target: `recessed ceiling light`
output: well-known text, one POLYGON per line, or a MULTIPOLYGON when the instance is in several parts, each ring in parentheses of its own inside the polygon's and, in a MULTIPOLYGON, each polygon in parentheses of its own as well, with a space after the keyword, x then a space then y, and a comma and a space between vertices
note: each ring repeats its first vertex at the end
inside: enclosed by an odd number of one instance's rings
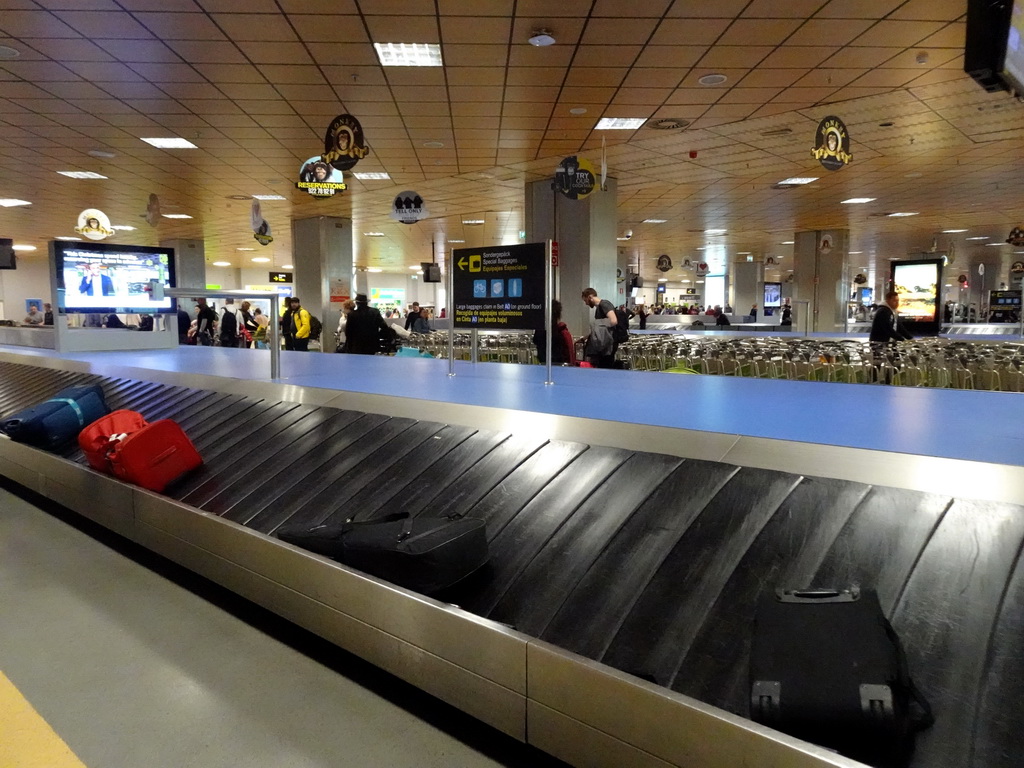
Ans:
POLYGON ((141 140, 157 148, 166 149, 194 149, 198 148, 195 144, 185 139, 177 137, 159 138, 141 138, 141 140))
POLYGON ((737 255, 752 255, 752 252, 737 252, 737 255))
POLYGON ((968 231, 967 229, 948 229, 941 232, 946 233, 962 233, 968 231))
POLYGON ((380 273, 384 271, 380 268, 370 267, 366 269, 366 271, 372 273, 380 273))
POLYGON ((820 177, 792 177, 780 181, 776 183, 776 186, 792 186, 805 185, 817 180, 820 177))
POLYGON ((576 107, 569 110, 570 114, 577 115, 582 115, 587 113, 587 108, 581 107, 576 107))
POLYGON ((112 229, 120 231, 135 231, 136 229, 135 227, 128 225, 112 225, 112 229))
POLYGON ((481 225, 485 223, 485 220, 481 219, 469 219, 467 220, 462 220, 462 225, 481 225))
POLYGON ((728 78, 724 74, 716 73, 712 73, 700 77, 697 82, 702 85, 709 86, 719 85, 725 83, 728 78))
POLYGON ((528 39, 529 44, 536 47, 546 47, 555 44, 556 40, 549 30, 543 28, 534 31, 532 35, 528 39))
POLYGON ((272 201, 285 200, 286 198, 280 195, 253 195, 252 198, 263 201, 272 201))
POLYGON ((20 52, 16 49, 9 46, 0 46, 0 59, 5 60, 17 59, 20 55, 20 52))
POLYGON ((698 280, 697 279, 696 284, 702 284, 706 282, 703 280, 698 280))
POLYGON ((189 215, 185 214, 162 214, 163 218, 174 219, 192 219, 193 217, 189 215))
POLYGON ((971 237, 964 238, 967 240, 970 241, 977 241, 991 239, 987 236, 973 236, 971 237))
POLYGON ((380 232, 366 232, 365 231, 364 236, 371 237, 384 237, 386 233, 380 232))
POLYGON ((57 173, 73 179, 108 179, 108 177, 102 175, 94 172, 78 171, 58 171, 57 173))
POLYGON ((217 262, 213 262, 213 266, 222 267, 227 267, 231 266, 231 263, 226 261, 215 261, 217 262))
POLYGON ((13 250, 18 251, 33 251, 37 250, 36 246, 20 244, 16 244, 12 246, 13 250))
POLYGON ((58 236, 54 239, 62 241, 76 241, 80 238, 68 236, 58 236))
POLYGON ((266 263, 270 262, 270 258, 264 257, 254 257, 250 260, 255 263, 266 263))
POLYGON ((31 205, 31 202, 18 199, 0 199, 0 207, 11 207, 31 205))
POLYGON ((894 212, 886 215, 889 217, 907 217, 911 216, 920 215, 916 212, 894 212))
POLYGON ((465 239, 450 239, 446 241, 449 243, 457 244, 461 243, 465 243, 465 239))
POLYGON ((445 146, 444 142, 435 140, 423 142, 421 146, 425 148, 430 148, 435 149, 444 148, 445 146))
POLYGON ((851 255, 859 255, 863 253, 863 251, 849 251, 848 253, 851 255))
POLYGON ((647 118, 612 118, 606 117, 600 119, 594 128, 597 130, 634 130, 639 128, 646 122, 647 118))
POLYGON ((235 250, 240 251, 254 251, 257 249, 245 247, 240 247, 235 250))
POLYGON ((687 279, 685 279, 680 282, 684 283, 691 283, 691 281, 687 279))
POLYGON ((995 242, 997 243, 987 243, 984 245, 991 247, 1003 247, 1007 245, 1009 245, 1009 243, 999 242, 995 242))
POLYGON ((94 149, 94 150, 87 151, 89 155, 97 158, 110 159, 116 157, 116 153, 110 151, 94 149))
POLYGON ((659 284, 661 282, 667 282, 667 278, 659 278, 658 280, 659 284))
POLYGON ((384 172, 355 172, 354 177, 360 180, 386 180, 390 179, 389 173, 384 172))
POLYGON ((284 264, 283 266, 282 264, 282 269, 292 269, 294 268, 292 264, 284 264))
POLYGON ((877 198, 863 197, 856 197, 841 201, 841 204, 863 204, 875 201, 877 198))
POLYGON ((642 223, 657 224, 665 223, 668 221, 664 219, 651 218, 647 218, 649 219, 644 219, 642 223))
POLYGON ((435 67, 443 66, 440 44, 424 43, 373 43, 382 66, 435 67))
POLYGON ((717 235, 724 234, 728 231, 725 229, 707 229, 704 234, 713 235, 717 235))

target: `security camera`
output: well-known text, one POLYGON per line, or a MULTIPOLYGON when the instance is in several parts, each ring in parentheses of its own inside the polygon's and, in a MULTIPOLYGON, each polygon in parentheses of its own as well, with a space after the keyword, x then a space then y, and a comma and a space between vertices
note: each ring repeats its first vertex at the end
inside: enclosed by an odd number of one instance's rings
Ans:
POLYGON ((633 234, 632 230, 629 230, 625 231, 624 236, 627 240, 632 238, 633 234))

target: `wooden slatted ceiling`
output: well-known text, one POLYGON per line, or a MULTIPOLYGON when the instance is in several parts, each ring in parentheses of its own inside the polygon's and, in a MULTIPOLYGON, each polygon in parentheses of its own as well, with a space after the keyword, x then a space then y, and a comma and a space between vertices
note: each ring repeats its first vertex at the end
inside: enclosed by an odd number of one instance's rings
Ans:
MULTIPOLYGON (((398 269, 420 261, 437 233, 472 244, 514 241, 522 227, 522 184, 550 175, 561 156, 580 152, 596 162, 602 137, 607 141, 610 172, 619 179, 620 227, 635 231, 627 248, 646 261, 662 253, 689 255, 705 243, 703 228, 726 227, 724 259, 737 249, 781 256, 794 230, 849 225, 855 250, 875 250, 879 260, 930 244, 935 232, 954 225, 1002 239, 1024 206, 1019 179, 1024 129, 1021 107, 1003 95, 987 95, 962 74, 964 2, 951 0, 580 0, 198 0, 0 0, 0 42, 21 52, 16 60, 0 61, 0 196, 32 200, 31 208, 0 209, 3 233, 35 245, 70 231, 78 210, 97 204, 117 223, 141 227, 121 240, 147 244, 168 237, 203 237, 210 259, 239 261, 249 243, 248 203, 227 196, 278 193, 289 199, 263 204, 275 232, 274 263, 290 261, 289 219, 320 214, 353 216, 357 231, 383 231, 388 236, 358 241, 358 262, 398 269), (374 151, 357 170, 389 172, 391 181, 358 181, 349 175, 350 191, 327 202, 314 201, 292 187, 300 162, 320 151, 325 124, 342 110, 359 116, 374 151), (854 139, 854 164, 838 173, 825 173, 809 155, 815 122, 831 112, 843 116, 854 139), (444 68, 381 68, 370 42, 440 42, 444 68), (430 203, 434 219, 408 228, 387 217, 395 191, 414 187, 430 203), (690 121, 686 130, 595 131, 601 116, 675 118, 690 121), (160 195, 166 212, 186 212, 196 218, 149 228, 140 220, 150 191, 160 195), (200 150, 166 152, 141 143, 139 136, 189 137, 200 150), (818 175, 822 180, 804 189, 776 191, 772 184, 790 175, 818 175), (57 170, 95 170, 110 181, 75 181, 55 175, 57 170), (549 28, 559 43, 538 49, 525 41, 535 29, 549 28), (877 204, 852 208, 838 203, 851 195, 877 197, 877 204), (903 221, 869 216, 894 209, 921 212, 903 221), (705 87, 697 80, 712 71, 729 77, 722 86, 705 87), (92 148, 117 153, 110 161, 89 157, 92 148), (463 227, 465 217, 488 219, 484 227, 463 227), (643 225, 647 217, 669 218, 667 225, 643 225)), ((976 256, 991 259, 993 248, 978 247, 976 256)))

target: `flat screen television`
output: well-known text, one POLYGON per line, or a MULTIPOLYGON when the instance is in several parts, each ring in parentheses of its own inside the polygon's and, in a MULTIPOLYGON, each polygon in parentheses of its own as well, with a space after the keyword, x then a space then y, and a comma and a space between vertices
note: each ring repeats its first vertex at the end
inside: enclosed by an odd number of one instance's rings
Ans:
POLYGON ((8 238, 0 238, 0 269, 16 269, 16 253, 13 247, 13 240, 8 238))
POLYGON ((432 262, 421 262, 421 268, 423 272, 423 282, 430 283, 441 283, 441 278, 440 265, 432 262))
POLYGON ((965 45, 964 71, 988 92, 1006 90, 1024 96, 1024 45, 1021 40, 1024 35, 1024 4, 1019 0, 968 0, 965 45))
POLYGON ((176 312, 176 301, 169 297, 156 301, 151 300, 147 288, 151 279, 159 280, 168 288, 176 287, 173 249, 99 243, 51 241, 50 250, 56 273, 58 311, 65 313, 135 313, 144 314, 176 312))
POLYGON ((781 291, 782 284, 778 282, 764 282, 763 306, 767 308, 772 308, 781 307, 782 304, 781 291))
POLYGON ((905 261, 891 262, 891 273, 892 289, 898 293, 900 298, 898 312, 910 332, 916 335, 934 335, 938 334, 941 317, 940 304, 941 295, 938 289, 942 284, 943 259, 926 259, 905 261))

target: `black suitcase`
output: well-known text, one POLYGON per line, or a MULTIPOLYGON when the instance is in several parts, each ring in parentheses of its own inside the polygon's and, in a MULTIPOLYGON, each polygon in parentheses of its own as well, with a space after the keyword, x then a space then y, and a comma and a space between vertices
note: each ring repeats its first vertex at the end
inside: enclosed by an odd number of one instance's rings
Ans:
POLYGON ((794 736, 833 749, 846 756, 874 766, 894 768, 908 764, 916 731, 933 723, 930 707, 911 682, 902 645, 885 616, 873 589, 781 591, 764 595, 758 607, 750 661, 751 715, 754 720, 794 736))
POLYGON ((102 388, 99 384, 74 386, 63 389, 49 400, 11 415, 0 422, 0 429, 13 440, 50 450, 58 449, 77 439, 79 432, 86 426, 109 413, 102 388))
POLYGON ((435 518, 411 518, 404 515, 375 521, 314 526, 282 526, 275 534, 283 540, 338 561, 369 574, 424 594, 432 594, 452 585, 479 569, 488 561, 488 546, 484 522, 478 519, 453 517, 435 518))

